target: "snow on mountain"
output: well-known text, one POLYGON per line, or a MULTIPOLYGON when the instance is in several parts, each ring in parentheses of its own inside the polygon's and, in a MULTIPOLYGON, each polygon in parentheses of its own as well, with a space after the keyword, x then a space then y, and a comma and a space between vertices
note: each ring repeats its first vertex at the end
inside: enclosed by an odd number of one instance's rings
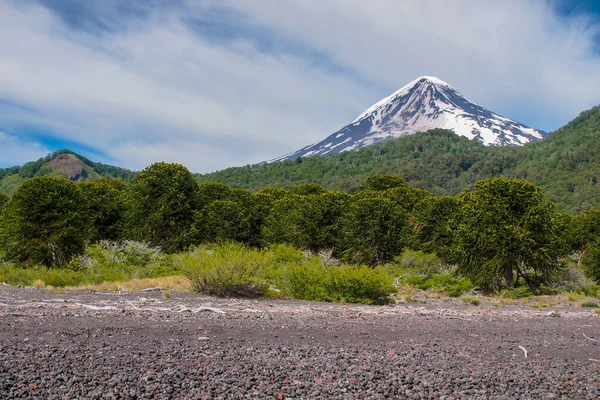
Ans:
POLYGON ((272 160, 270 162, 292 160, 301 157, 332 154, 360 148, 403 136, 438 128, 451 130, 461 136, 476 139, 486 145, 522 145, 530 141, 542 139, 546 133, 526 126, 494 113, 487 109, 472 102, 463 96, 450 85, 437 78, 424 76, 411 82, 394 93, 371 106, 349 124, 320 142, 307 146, 297 151, 272 160))

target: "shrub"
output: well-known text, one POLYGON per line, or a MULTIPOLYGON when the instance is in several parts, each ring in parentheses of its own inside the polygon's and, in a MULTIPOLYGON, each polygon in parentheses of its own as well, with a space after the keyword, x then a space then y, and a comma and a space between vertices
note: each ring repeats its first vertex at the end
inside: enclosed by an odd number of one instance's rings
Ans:
POLYGON ((460 299, 461 301, 467 304, 470 304, 475 306, 479 306, 480 304, 480 300, 478 297, 470 295, 464 295, 460 297, 460 299))
MULTIPOLYGON (((178 273, 169 257, 163 254, 158 248, 152 247, 142 242, 127 241, 122 243, 107 241, 102 241, 88 247, 83 255, 73 260, 69 265, 69 269, 83 272, 89 275, 105 276, 111 280, 119 280, 118 276, 128 279, 135 278, 147 278, 168 276, 178 273)), ((95 277, 92 281, 98 281, 95 277)))
POLYGON ((269 287, 266 277, 271 263, 271 257, 263 251, 249 249, 240 244, 234 243, 228 243, 218 246, 196 248, 186 254, 180 254, 175 257, 176 264, 191 282, 193 291, 219 296, 232 296, 253 297, 265 295, 269 287))
POLYGON ((354 266, 346 265, 341 267, 331 266, 322 266, 331 270, 329 279, 326 283, 326 287, 331 301, 345 301, 349 303, 374 304, 388 304, 390 301, 390 295, 396 292, 393 286, 393 277, 388 274, 381 268, 372 268, 365 266, 354 266))
POLYGON ((499 294, 501 298, 507 298, 514 299, 527 298, 533 296, 534 293, 532 291, 529 287, 519 287, 511 290, 506 289, 502 290, 501 290, 499 294))
POLYGON ((473 285, 469 279, 462 277, 456 278, 450 275, 444 274, 435 274, 428 276, 420 275, 405 275, 400 277, 400 282, 417 288, 423 290, 427 290, 429 289, 446 293, 452 297, 457 297, 473 289, 473 285))
POLYGON ((390 302, 390 295, 397 291, 393 286, 393 276, 380 267, 372 268, 366 266, 344 265, 340 266, 330 265, 325 265, 319 257, 312 257, 303 263, 294 263, 284 266, 279 284, 284 294, 300 299, 318 301, 340 301, 350 303, 375 304, 386 304, 390 302))
POLYGON ((445 267, 447 267, 437 255, 433 254, 427 254, 422 251, 406 250, 399 256, 394 259, 394 264, 403 269, 409 269, 419 274, 430 275, 444 272, 445 267))
POLYGON ((600 307, 597 303, 589 301, 585 302, 584 301, 581 305, 581 307, 596 308, 600 308, 600 307))

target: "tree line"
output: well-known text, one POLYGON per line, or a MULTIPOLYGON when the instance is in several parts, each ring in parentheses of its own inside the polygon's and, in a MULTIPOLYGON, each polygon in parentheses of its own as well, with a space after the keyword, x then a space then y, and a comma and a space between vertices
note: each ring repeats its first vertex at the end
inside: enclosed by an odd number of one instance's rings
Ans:
POLYGON ((363 180, 373 174, 391 174, 403 176, 411 185, 425 189, 436 195, 456 195, 466 188, 473 188, 475 183, 482 179, 500 176, 527 180, 542 186, 549 199, 557 204, 559 210, 574 213, 600 207, 600 139, 600 107, 595 107, 582 113, 575 119, 542 140, 528 143, 523 146, 486 146, 477 141, 461 137, 448 130, 436 129, 399 138, 357 150, 319 157, 300 158, 296 160, 228 168, 222 171, 196 176, 201 182, 216 181, 233 186, 254 190, 267 186, 290 188, 301 182, 317 182, 330 189, 355 191, 363 180))
POLYGON ((119 242, 127 240, 143 241, 168 253, 176 253, 204 243, 240 242, 251 248, 265 248, 275 244, 287 244, 314 252, 331 251, 334 256, 346 262, 373 266, 388 263, 407 249, 420 250, 437 255, 482 289, 495 290, 512 287, 521 282, 535 289, 558 282, 565 270, 565 260, 573 254, 591 279, 600 280, 600 210, 591 210, 576 216, 556 211, 541 189, 528 181, 504 178, 492 178, 478 181, 473 188, 454 196, 435 196, 425 190, 410 186, 404 179, 393 175, 374 175, 364 180, 355 193, 328 190, 317 184, 300 184, 290 189, 266 188, 253 192, 212 182, 199 183, 187 169, 179 164, 155 163, 138 173, 129 185, 120 180, 110 179, 78 183, 55 177, 36 177, 25 181, 11 197, 0 194, 0 257, 19 265, 42 265, 53 268, 66 268, 73 257, 82 253, 87 245, 104 240, 119 242))

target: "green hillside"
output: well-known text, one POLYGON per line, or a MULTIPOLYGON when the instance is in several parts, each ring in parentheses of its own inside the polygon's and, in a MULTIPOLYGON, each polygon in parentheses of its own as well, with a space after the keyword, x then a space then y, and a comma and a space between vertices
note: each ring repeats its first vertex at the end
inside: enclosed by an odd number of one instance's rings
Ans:
POLYGON ((435 130, 404 137, 378 145, 368 147, 355 151, 321 157, 303 158, 297 160, 232 168, 205 175, 196 175, 200 182, 214 181, 221 182, 231 186, 256 190, 265 187, 278 187, 289 188, 299 183, 314 182, 331 189, 356 190, 363 179, 374 174, 397 174, 406 179, 411 185, 429 190, 434 194, 456 194, 468 187, 472 187, 477 180, 497 176, 516 177, 529 180, 543 187, 551 200, 557 203, 560 211, 577 212, 600 206, 600 186, 597 182, 600 174, 600 107, 595 107, 582 113, 570 123, 549 135, 546 139, 519 147, 488 147, 445 130, 435 130))
POLYGON ((64 177, 74 181, 83 181, 99 179, 103 177, 119 178, 127 182, 130 182, 135 173, 129 170, 122 168, 95 162, 68 150, 62 150, 50 154, 47 156, 36 161, 29 162, 21 166, 16 166, 4 169, 0 169, 0 191, 10 195, 18 188, 25 179, 37 176, 47 176, 64 177))

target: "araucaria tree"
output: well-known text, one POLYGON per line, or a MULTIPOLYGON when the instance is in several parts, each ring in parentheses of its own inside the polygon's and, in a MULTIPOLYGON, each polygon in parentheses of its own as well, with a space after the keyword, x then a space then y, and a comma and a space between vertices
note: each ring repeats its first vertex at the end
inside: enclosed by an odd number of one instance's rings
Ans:
POLYGON ((6 252, 5 256, 8 260, 33 265, 44 265, 49 267, 62 266, 68 263, 73 256, 83 252, 88 236, 87 205, 85 199, 77 185, 67 179, 47 177, 37 177, 25 181, 13 195, 2 213, 0 240, 6 252))
POLYGON ((166 252, 172 253, 181 250, 190 244, 194 219, 194 212, 198 210, 200 202, 197 183, 192 174, 183 165, 160 162, 151 165, 139 173, 133 181, 131 190, 132 202, 128 223, 131 237, 137 240, 147 241, 151 246, 159 246, 166 252))
POLYGON ((494 290, 513 287, 520 277, 531 287, 536 288, 558 276, 562 270, 560 260, 563 250, 558 244, 558 236, 555 228, 556 224, 553 205, 546 200, 541 189, 528 181, 502 178, 493 178, 477 182, 474 190, 461 195, 460 221, 455 238, 455 255, 459 270, 476 284, 484 288, 494 290))
POLYGON ((8 203, 9 197, 5 193, 1 192, 0 193, 0 216, 2 211, 2 210, 7 203, 8 203))
POLYGON ((118 241, 122 237, 127 207, 130 203, 129 198, 129 188, 126 183, 121 180, 115 179, 103 179, 93 181, 83 182, 78 184, 83 195, 86 199, 88 206, 87 214, 90 225, 90 242, 96 242, 102 240, 118 241))
POLYGON ((360 191, 348 204, 346 212, 341 219, 342 233, 342 241, 341 248, 344 258, 350 262, 362 263, 373 266, 391 261, 395 256, 399 255, 409 242, 410 236, 410 226, 408 220, 408 213, 400 206, 385 198, 361 198, 360 191))

